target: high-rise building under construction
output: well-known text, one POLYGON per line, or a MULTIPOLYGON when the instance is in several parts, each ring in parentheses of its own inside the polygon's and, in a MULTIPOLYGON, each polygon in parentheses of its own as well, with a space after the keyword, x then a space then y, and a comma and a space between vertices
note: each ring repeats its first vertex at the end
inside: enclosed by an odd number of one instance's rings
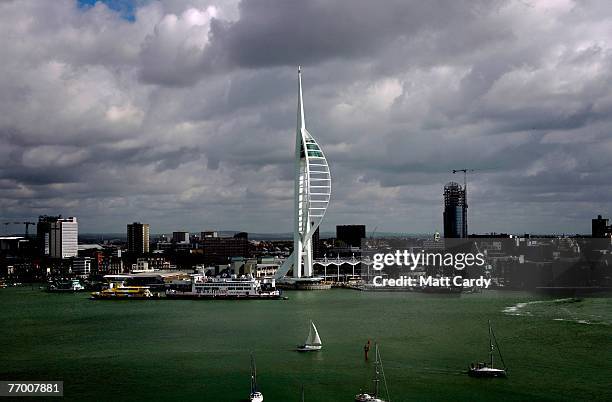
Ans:
POLYGON ((467 220, 467 204, 465 187, 455 182, 450 182, 444 186, 444 210, 443 214, 444 234, 444 238, 466 238, 468 235, 467 220))

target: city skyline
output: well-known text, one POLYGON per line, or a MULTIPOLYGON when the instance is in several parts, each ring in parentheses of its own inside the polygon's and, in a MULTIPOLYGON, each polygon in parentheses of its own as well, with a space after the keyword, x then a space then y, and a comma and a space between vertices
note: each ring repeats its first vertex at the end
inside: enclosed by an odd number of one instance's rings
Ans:
POLYGON ((149 222, 153 233, 215 229, 267 233, 289 233, 293 226, 293 138, 295 119, 295 65, 307 66, 308 111, 317 118, 307 124, 325 151, 334 174, 334 193, 321 232, 331 232, 337 224, 361 223, 382 232, 427 233, 442 232, 443 188, 448 181, 461 181, 451 169, 474 168, 469 178, 469 233, 590 233, 592 217, 612 215, 611 113, 612 30, 610 5, 604 2, 541 1, 434 4, 407 1, 380 9, 370 2, 338 2, 330 6, 308 2, 278 4, 260 0, 246 3, 205 1, 137 2, 116 12, 100 2, 5 2, 0 5, 2 31, 0 94, 0 221, 34 220, 44 214, 78 217, 80 233, 121 233, 131 221, 149 222))

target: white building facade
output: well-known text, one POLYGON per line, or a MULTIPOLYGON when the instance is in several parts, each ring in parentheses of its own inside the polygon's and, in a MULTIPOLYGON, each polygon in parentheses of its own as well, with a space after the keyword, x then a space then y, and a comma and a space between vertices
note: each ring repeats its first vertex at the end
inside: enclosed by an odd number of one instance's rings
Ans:
POLYGON ((45 254, 53 258, 63 258, 61 259, 76 257, 78 253, 78 223, 76 217, 70 217, 68 218, 60 218, 50 224, 49 228, 49 232, 46 236, 45 241, 45 254))
POLYGON ((91 263, 92 261, 90 257, 77 257, 72 260, 72 273, 77 276, 85 278, 91 274, 91 263))

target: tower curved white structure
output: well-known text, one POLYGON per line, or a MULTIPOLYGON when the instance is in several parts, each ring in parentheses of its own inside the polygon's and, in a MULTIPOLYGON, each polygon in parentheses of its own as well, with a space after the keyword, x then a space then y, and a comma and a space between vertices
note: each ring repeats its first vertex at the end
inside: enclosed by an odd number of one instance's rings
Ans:
POLYGON ((331 178, 329 166, 322 149, 306 128, 302 93, 301 68, 298 67, 298 107, 295 152, 294 227, 294 251, 278 270, 275 276, 278 279, 283 278, 292 267, 294 278, 309 277, 313 276, 312 236, 321 223, 328 206, 331 194, 331 178))

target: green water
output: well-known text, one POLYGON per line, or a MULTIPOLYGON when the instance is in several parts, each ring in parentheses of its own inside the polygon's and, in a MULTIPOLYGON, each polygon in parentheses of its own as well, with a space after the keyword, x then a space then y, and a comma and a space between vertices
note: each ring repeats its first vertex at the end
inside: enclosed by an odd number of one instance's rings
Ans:
POLYGON ((350 401, 360 389, 369 389, 373 366, 363 361, 363 344, 369 339, 378 340, 392 401, 427 400, 456 401, 612 400, 612 299, 596 298, 573 302, 526 303, 545 299, 524 293, 493 292, 455 297, 419 294, 358 292, 347 290, 312 292, 287 292, 288 301, 200 301, 178 300, 137 301, 89 301, 86 294, 49 294, 28 288, 0 289, 0 380, 63 380, 66 400, 195 400, 220 402, 245 400, 249 393, 250 351, 254 353, 258 368, 258 380, 266 402, 299 402, 301 384, 305 387, 306 401, 350 401), (509 371, 509 379, 472 379, 463 372, 470 361, 486 359, 488 342, 487 319, 491 319, 509 371), (301 354, 291 350, 307 336, 309 319, 315 320, 325 347, 319 353, 301 354), (518 308, 506 308, 525 302, 518 308))

